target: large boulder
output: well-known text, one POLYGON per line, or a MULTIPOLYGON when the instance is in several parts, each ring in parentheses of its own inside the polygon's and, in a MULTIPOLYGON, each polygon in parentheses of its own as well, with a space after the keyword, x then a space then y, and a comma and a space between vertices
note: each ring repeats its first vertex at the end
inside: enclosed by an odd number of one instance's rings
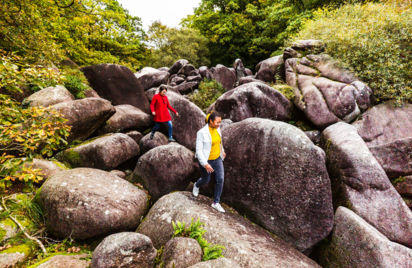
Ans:
MULTIPOLYGON (((170 112, 172 118, 173 128, 173 136, 177 141, 180 144, 192 150, 195 150, 196 136, 197 131, 202 128, 205 124, 205 118, 206 116, 203 112, 198 106, 191 102, 181 95, 170 90, 168 90, 167 95, 171 106, 179 113, 179 118, 172 112, 170 112)), ((154 92, 148 97, 150 101, 153 96, 154 92)))
POLYGON ((389 178, 393 179, 401 176, 412 175, 412 104, 405 104, 401 107, 397 107, 392 103, 386 103, 375 106, 363 113, 360 119, 353 124, 357 129, 359 134, 366 143, 372 153, 384 169, 389 178))
POLYGON ((108 236, 97 246, 92 255, 92 268, 108 268, 129 267, 152 268, 157 254, 156 250, 153 246, 152 242, 149 237, 138 233, 128 232, 123 232, 108 236))
POLYGON ((325 54, 319 55, 308 55, 302 58, 293 58, 287 59, 285 64, 286 72, 286 83, 294 88, 295 96, 294 102, 299 109, 303 111, 309 120, 316 126, 320 128, 324 128, 339 121, 351 122, 363 111, 370 107, 372 102, 372 90, 366 85, 360 81, 352 74, 338 66, 335 61, 325 54))
POLYGON ((168 242, 172 236, 174 231, 172 225, 172 221, 176 221, 185 222, 187 226, 194 220, 198 219, 205 224, 203 228, 207 231, 203 236, 209 243, 222 245, 224 246, 223 255, 237 262, 241 267, 319 267, 316 263, 280 239, 271 235, 259 226, 251 224, 250 221, 235 213, 228 212, 224 214, 218 212, 211 207, 212 200, 200 195, 195 199, 190 192, 174 192, 163 197, 155 203, 138 229, 139 232, 149 236, 152 240, 155 247, 159 248, 168 242))
POLYGON ((199 81, 193 81, 191 82, 184 82, 180 84, 173 87, 172 90, 178 92, 182 94, 187 94, 193 92, 195 88, 197 88, 199 84, 199 81))
POLYGON ((55 255, 44 260, 40 263, 37 265, 33 265, 37 268, 55 268, 60 267, 81 268, 86 268, 90 267, 90 263, 92 263, 86 258, 88 258, 88 254, 77 254, 75 255, 55 255))
POLYGON ((151 67, 146 67, 141 70, 135 74, 136 77, 139 82, 143 87, 144 90, 150 89, 150 88, 159 86, 162 84, 167 84, 168 79, 170 75, 168 71, 161 71, 157 69, 155 69, 151 67))
POLYGON ((192 72, 196 70, 196 68, 191 64, 185 64, 185 65, 181 67, 181 68, 178 72, 177 74, 180 75, 185 75, 183 76, 188 77, 192 72))
POLYGON ((265 118, 282 121, 286 121, 291 120, 292 117, 293 105, 284 95, 275 89, 261 82, 252 82, 240 86, 228 91, 218 98, 209 110, 214 110, 220 113, 224 118, 228 118, 235 122, 244 120, 245 118, 256 117, 265 118))
POLYGON ((70 141, 78 139, 83 140, 90 136, 93 132, 97 129, 109 118, 115 113, 115 109, 109 101, 99 98, 87 98, 83 99, 60 103, 49 107, 56 110, 61 113, 63 117, 67 119, 67 124, 71 126, 70 136, 68 138, 69 142, 70 141))
POLYGON ((148 114, 137 108, 131 105, 126 104, 122 105, 118 105, 114 107, 116 111, 115 114, 110 117, 106 122, 98 131, 99 134, 111 133, 116 132, 120 132, 133 129, 137 130, 142 131, 146 130, 152 123, 152 117, 148 114))
POLYGON ((113 104, 113 105, 128 104, 132 105, 148 113, 150 112, 149 104, 145 96, 143 85, 138 80, 131 70, 124 66, 113 64, 100 64, 82 68, 83 73, 84 73, 93 89, 103 98, 110 100, 113 104))
POLYGON ((174 63, 169 70, 169 72, 172 76, 172 74, 177 74, 180 69, 185 65, 189 63, 189 61, 185 59, 180 59, 174 63))
POLYGON ((24 100, 24 103, 28 103, 31 106, 41 106, 48 107, 48 106, 63 102, 70 101, 74 100, 75 98, 64 86, 58 85, 54 87, 48 87, 34 93, 28 97, 24 100))
POLYGON ((189 267, 190 268, 217 268, 215 267, 224 268, 240 268, 241 266, 236 262, 230 259, 223 257, 220 258, 207 261, 200 262, 196 264, 189 267))
POLYGON ((278 55, 259 62, 256 67, 257 72, 256 74, 256 78, 265 82, 275 82, 276 80, 276 74, 279 78, 284 77, 284 64, 283 55, 278 55))
POLYGON ((75 147, 67 149, 59 153, 56 157, 60 160, 67 163, 73 167, 85 167, 96 168, 106 170, 110 170, 116 168, 121 164, 134 157, 140 154, 140 150, 138 144, 133 139, 127 135, 122 133, 116 133, 114 134, 110 134, 87 141, 75 147))
POLYGON ((194 156, 194 153, 185 147, 175 143, 161 146, 152 149, 140 157, 134 171, 134 180, 142 182, 145 187, 149 192, 152 198, 156 200, 162 196, 176 190, 184 190, 193 178, 195 180, 197 173, 197 167, 194 156))
POLYGON ((323 151, 312 143, 303 131, 291 125, 282 122, 256 118, 249 118, 225 127, 222 132, 225 149, 227 156, 224 162, 225 170, 225 180, 222 200, 253 219, 266 229, 272 232, 301 251, 308 249, 327 236, 332 229, 333 221, 333 213, 331 187, 325 163, 325 156, 323 151))
POLYGON ((49 231, 56 236, 60 238, 70 237, 74 239, 85 239, 122 231, 132 230, 138 227, 141 217, 146 213, 148 197, 146 193, 130 183, 108 172, 96 169, 84 168, 77 168, 57 173, 45 182, 36 196, 36 200, 41 206, 46 218, 46 224, 49 231))
POLYGON ((412 212, 406 205, 392 185, 384 171, 372 154, 360 136, 359 136, 355 127, 343 122, 339 122, 325 129, 322 134, 322 145, 326 152, 328 170, 331 178, 334 197, 335 206, 344 206, 348 207, 391 240, 405 245, 412 246, 412 212))
POLYGON ((195 239, 186 237, 175 237, 168 241, 165 246, 162 256, 162 260, 165 268, 169 268, 180 267, 185 268, 195 264, 201 262, 203 253, 201 248, 199 244, 195 239))
POLYGON ((239 78, 238 84, 239 86, 245 84, 253 82, 262 82, 261 80, 257 79, 253 76, 248 76, 244 77, 243 76, 240 80, 239 78))
POLYGON ((151 133, 149 133, 143 137, 141 139, 139 143, 140 149, 141 149, 141 153, 142 155, 154 148, 162 145, 166 145, 168 144, 168 140, 167 136, 162 133, 158 131, 156 132, 155 133, 153 139, 150 139, 150 137, 151 133))
POLYGON ((236 77, 234 73, 228 68, 223 65, 219 64, 215 67, 211 68, 212 78, 222 85, 226 90, 231 90, 234 86, 236 81, 236 77))
POLYGON ((323 267, 338 267, 347 268, 356 267, 363 267, 367 268, 372 267, 412 267, 412 249, 406 247, 391 241, 363 219, 350 210, 344 207, 339 207, 336 212, 335 217, 335 222, 332 236, 330 244, 324 249, 321 255, 321 263, 323 267))
POLYGON ((201 78, 208 79, 212 79, 212 74, 211 72, 207 66, 202 66, 198 68, 199 72, 199 74, 203 77, 201 78))
POLYGON ((241 59, 237 58, 239 59, 236 59, 233 65, 234 71, 235 69, 236 82, 237 82, 242 78, 246 76, 246 73, 245 68, 241 59))

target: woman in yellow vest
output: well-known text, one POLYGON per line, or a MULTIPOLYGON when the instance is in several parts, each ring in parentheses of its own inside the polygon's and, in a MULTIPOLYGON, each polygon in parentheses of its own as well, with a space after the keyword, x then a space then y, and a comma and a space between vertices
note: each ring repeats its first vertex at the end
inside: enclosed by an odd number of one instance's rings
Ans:
POLYGON ((200 187, 205 184, 209 183, 210 179, 211 173, 215 172, 216 184, 214 194, 214 201, 211 206, 220 212, 226 212, 220 205, 220 197, 222 193, 224 181, 224 173, 223 160, 226 155, 223 148, 222 141, 222 135, 220 130, 221 116, 215 112, 211 112, 206 118, 207 125, 197 132, 196 147, 196 157, 200 163, 201 177, 194 185, 193 190, 193 195, 198 197, 200 187))

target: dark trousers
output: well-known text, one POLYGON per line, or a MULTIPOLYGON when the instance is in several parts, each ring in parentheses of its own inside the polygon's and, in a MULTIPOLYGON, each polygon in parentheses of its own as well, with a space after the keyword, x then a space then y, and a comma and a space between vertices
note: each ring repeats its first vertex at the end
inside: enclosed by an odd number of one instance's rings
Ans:
POLYGON ((167 123, 168 127, 168 131, 169 139, 173 138, 172 132, 173 134, 173 128, 172 121, 168 121, 166 122, 155 122, 155 124, 152 130, 152 132, 153 136, 155 132, 159 129, 161 124, 163 123, 167 123))
MULTIPOLYGON (((219 203, 223 188, 224 182, 224 170, 223 161, 221 157, 218 158, 214 160, 208 160, 208 162, 212 167, 214 170, 216 182, 214 194, 214 201, 215 203, 219 203)), ((205 184, 208 184, 210 180, 211 174, 212 173, 208 173, 204 167, 200 165, 201 177, 195 184, 196 187, 200 187, 205 184)))

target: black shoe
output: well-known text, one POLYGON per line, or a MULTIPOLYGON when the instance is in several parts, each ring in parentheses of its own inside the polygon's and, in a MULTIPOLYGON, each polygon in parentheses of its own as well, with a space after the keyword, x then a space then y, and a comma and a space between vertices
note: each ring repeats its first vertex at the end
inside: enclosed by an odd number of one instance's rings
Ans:
POLYGON ((151 141, 154 137, 154 133, 151 133, 150 137, 151 141))

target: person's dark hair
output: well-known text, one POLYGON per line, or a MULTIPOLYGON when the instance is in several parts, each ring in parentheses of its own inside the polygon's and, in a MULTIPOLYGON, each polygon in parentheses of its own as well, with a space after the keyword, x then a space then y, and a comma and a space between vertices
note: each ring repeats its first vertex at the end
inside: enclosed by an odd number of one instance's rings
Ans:
POLYGON ((167 86, 163 85, 162 84, 159 88, 159 93, 164 90, 168 91, 166 90, 168 90, 167 86))
POLYGON ((221 117, 221 115, 215 111, 213 111, 207 115, 206 118, 206 123, 213 122, 217 117, 221 117))

